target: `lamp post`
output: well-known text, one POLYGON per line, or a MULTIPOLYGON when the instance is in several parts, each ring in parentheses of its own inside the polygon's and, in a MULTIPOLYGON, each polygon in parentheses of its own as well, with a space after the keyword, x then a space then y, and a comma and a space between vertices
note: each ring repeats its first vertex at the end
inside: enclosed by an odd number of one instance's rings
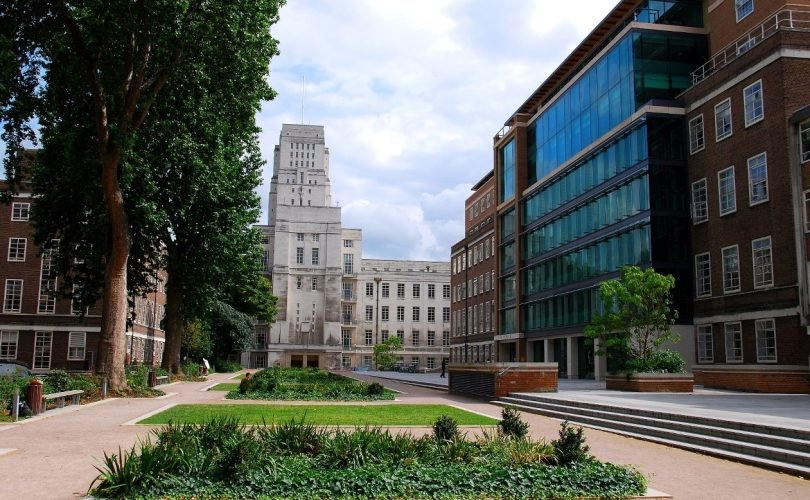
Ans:
MULTIPOLYGON (((381 276, 375 276, 374 280, 376 284, 376 303, 375 326, 375 340, 374 345, 376 346, 379 342, 379 331, 380 309, 379 303, 380 299, 380 290, 381 276)), ((372 354, 372 361, 374 365, 375 369, 378 368, 376 361, 372 354)))

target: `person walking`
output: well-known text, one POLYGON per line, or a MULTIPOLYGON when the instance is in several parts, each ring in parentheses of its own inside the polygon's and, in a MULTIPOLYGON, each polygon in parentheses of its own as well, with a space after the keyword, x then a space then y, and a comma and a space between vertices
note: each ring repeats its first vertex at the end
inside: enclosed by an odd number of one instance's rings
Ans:
POLYGON ((441 371, 440 378, 445 378, 446 374, 447 360, 446 358, 443 358, 441 364, 441 371))

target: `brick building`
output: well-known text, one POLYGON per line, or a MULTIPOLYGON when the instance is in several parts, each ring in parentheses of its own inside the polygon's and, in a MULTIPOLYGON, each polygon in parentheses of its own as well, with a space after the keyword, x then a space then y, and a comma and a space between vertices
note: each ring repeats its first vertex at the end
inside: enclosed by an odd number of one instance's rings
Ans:
POLYGON ((770 392, 810 392, 808 318, 810 311, 808 253, 810 178, 810 1, 761 0, 627 0, 621 1, 509 118, 494 139, 496 202, 498 361, 558 361, 562 378, 602 377, 609 367, 589 349, 581 333, 593 314, 601 309, 598 284, 617 276, 621 265, 637 265, 675 276, 681 350, 695 374, 696 382, 707 386, 770 392))
MULTIPOLYGON (((490 171, 471 188, 473 192, 465 202, 465 238, 453 245, 451 253, 451 286, 452 294, 451 315, 452 321, 450 345, 451 349, 451 361, 457 363, 491 363, 496 357, 493 341, 497 316, 495 310, 496 265, 495 250, 495 220, 496 212, 494 171, 490 171)), ((514 352, 506 354, 506 360, 514 360, 514 352)))
MULTIPOLYGON (((0 203, 0 247, 3 253, 0 259, 0 282, 3 288, 3 301, 0 313, 0 361, 15 360, 24 363, 35 372, 44 372, 54 368, 75 371, 92 370, 97 356, 102 307, 98 304, 83 312, 76 309, 70 299, 56 296, 53 292, 58 290, 60 277, 55 274, 52 264, 53 253, 57 251, 57 245, 45 248, 37 248, 33 242, 33 230, 30 219, 32 205, 35 201, 28 183, 24 181, 8 204, 0 203)), ((164 333, 160 328, 165 301, 162 277, 155 280, 157 292, 134 298, 135 320, 126 332, 128 358, 136 362, 159 363, 163 352, 164 333)), ((26 162, 32 161, 36 151, 25 151, 26 162)), ((5 185, 0 182, 0 189, 5 189, 5 185)))

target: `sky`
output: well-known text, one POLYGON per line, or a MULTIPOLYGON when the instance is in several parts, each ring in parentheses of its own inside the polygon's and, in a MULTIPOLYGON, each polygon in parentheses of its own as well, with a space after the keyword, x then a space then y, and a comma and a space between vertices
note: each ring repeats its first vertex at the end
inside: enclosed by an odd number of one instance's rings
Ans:
POLYGON ((492 139, 507 119, 615 5, 616 0, 579 0, 574 10, 568 3, 551 0, 509 0, 500 3, 482 0, 288 0, 272 33, 279 41, 281 54, 271 60, 269 81, 279 96, 263 105, 258 121, 263 131, 259 139, 265 161, 264 184, 259 189, 262 201, 262 223, 266 223, 274 147, 278 142, 282 123, 302 123, 302 95, 304 124, 325 125, 325 142, 330 151, 330 175, 333 203, 342 206, 343 227, 363 229, 363 258, 425 260, 449 260, 451 246, 464 236, 464 203, 474 185, 493 167, 492 139))

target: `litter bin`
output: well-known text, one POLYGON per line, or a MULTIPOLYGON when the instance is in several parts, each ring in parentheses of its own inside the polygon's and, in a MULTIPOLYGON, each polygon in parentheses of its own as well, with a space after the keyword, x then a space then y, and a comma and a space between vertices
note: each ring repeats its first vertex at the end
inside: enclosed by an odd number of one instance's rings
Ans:
POLYGON ((26 399, 33 415, 41 414, 43 409, 42 407, 43 385, 41 381, 36 378, 32 378, 27 388, 26 399))

